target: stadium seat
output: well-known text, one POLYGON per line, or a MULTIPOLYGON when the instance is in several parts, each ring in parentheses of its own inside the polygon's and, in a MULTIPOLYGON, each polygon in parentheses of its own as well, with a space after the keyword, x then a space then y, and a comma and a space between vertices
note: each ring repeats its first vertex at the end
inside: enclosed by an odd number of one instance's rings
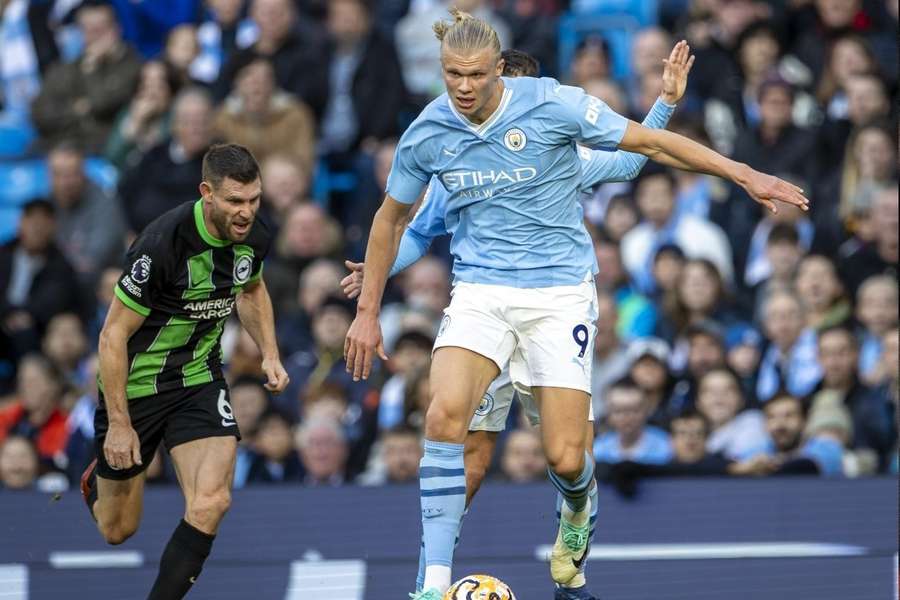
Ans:
POLYGON ((0 162, 0 207, 17 207, 31 199, 40 196, 45 196, 49 191, 49 180, 47 170, 46 161, 42 159, 35 159, 5 162, 0 162))
POLYGON ((6 206, 0 206, 0 244, 4 244, 14 238, 17 230, 19 217, 21 212, 18 207, 6 206))
POLYGON ((564 79, 568 72, 577 47, 580 41, 591 34, 599 34, 609 43, 613 77, 618 80, 626 79, 631 74, 631 50, 634 34, 642 27, 634 16, 626 14, 612 15, 596 15, 588 16, 568 12, 559 19, 558 49, 560 74, 564 79))
POLYGON ((25 156, 36 136, 32 127, 28 124, 0 118, 0 160, 17 159, 25 156))
POLYGON ((626 15, 634 17, 641 28, 656 24, 658 20, 658 2, 654 0, 573 0, 571 7, 572 13, 582 16, 613 16, 626 15))

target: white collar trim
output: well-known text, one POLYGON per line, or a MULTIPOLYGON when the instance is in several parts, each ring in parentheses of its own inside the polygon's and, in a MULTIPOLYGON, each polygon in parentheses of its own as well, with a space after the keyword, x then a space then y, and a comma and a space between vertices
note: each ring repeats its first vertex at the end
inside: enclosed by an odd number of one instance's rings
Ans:
POLYGON ((499 120, 509 104, 513 93, 512 89, 505 85, 501 100, 498 106, 489 118, 479 125, 474 124, 468 119, 459 113, 455 107, 449 95, 448 94, 447 101, 452 113, 469 129, 479 136, 483 136, 492 125, 499 120))

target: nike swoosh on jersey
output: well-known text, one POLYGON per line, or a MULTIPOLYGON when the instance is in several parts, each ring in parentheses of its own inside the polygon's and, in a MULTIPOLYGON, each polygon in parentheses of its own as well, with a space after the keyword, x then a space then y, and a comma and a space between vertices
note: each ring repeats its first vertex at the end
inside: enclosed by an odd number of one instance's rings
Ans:
POLYGON ((451 157, 456 157, 457 155, 457 153, 452 152, 449 150, 445 148, 443 148, 443 153, 451 157))
POLYGON ((233 421, 229 422, 224 419, 221 422, 223 427, 235 426, 237 423, 233 421))

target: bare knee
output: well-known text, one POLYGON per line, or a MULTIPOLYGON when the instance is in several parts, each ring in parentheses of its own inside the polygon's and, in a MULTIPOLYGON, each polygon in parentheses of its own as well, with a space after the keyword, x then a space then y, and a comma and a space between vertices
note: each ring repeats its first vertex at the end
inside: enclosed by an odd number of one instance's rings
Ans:
POLYGON ((449 401, 447 397, 433 392, 431 403, 426 414, 425 425, 425 435, 428 440, 441 442, 462 443, 466 436, 471 415, 467 416, 465 407, 456 407, 454 402, 449 401))
POLYGON ((548 464, 549 468, 557 475, 572 482, 580 477, 584 468, 585 462, 584 448, 580 445, 571 445, 567 444, 559 448, 546 451, 548 464))
POLYGON ((192 525, 205 532, 214 532, 231 505, 231 494, 227 487, 213 491, 205 492, 198 492, 188 503, 186 515, 186 520, 192 525))

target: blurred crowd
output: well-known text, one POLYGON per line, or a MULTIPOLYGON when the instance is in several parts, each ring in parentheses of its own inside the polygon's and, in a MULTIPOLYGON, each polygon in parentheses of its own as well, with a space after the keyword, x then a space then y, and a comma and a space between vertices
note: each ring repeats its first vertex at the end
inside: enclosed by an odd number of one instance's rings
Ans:
MULTIPOLYGON (((259 352, 234 315, 225 327, 223 350, 234 413, 242 432, 234 486, 292 482, 305 485, 382 484, 416 481, 424 413, 428 409, 430 351, 451 287, 447 240, 436 239, 428 256, 388 283, 382 320, 388 355, 368 381, 354 382, 346 372, 341 348, 356 307, 340 294, 345 259, 361 261, 373 213, 381 201, 397 137, 443 86, 431 23, 447 16, 449 0, 0 0, 0 137, 31 136, 32 141, 0 166, 38 160, 45 164, 50 193, 16 205, 12 237, 0 247, 0 488, 59 490, 73 484, 92 457, 98 337, 127 245, 156 215, 198 196, 202 153, 216 140, 248 145, 261 163, 264 198, 261 215, 277 234, 264 274, 275 305, 278 340, 292 385, 276 398, 263 389, 259 352), (88 160, 114 167, 115 186, 89 175, 88 160)), ((814 474, 851 477, 897 471, 898 279, 897 0, 665 0, 642 2, 539 0, 458 0, 451 3, 494 24, 504 45, 534 54, 546 75, 583 88, 640 122, 660 92, 662 63, 676 39, 688 39, 697 58, 687 91, 669 127, 751 166, 800 184, 812 201, 810 213, 788 208, 766 215, 737 187, 709 176, 669 171, 650 162, 635 182, 603 184, 582 199, 598 262, 599 311, 594 360, 595 455, 603 478, 628 486, 637 476, 814 474), (651 21, 626 31, 571 29, 631 5, 651 21)), ((514 408, 491 472, 514 482, 541 480, 547 471, 538 436, 514 408)), ((162 451, 148 468, 150 483, 174 483, 172 468, 162 451)))

